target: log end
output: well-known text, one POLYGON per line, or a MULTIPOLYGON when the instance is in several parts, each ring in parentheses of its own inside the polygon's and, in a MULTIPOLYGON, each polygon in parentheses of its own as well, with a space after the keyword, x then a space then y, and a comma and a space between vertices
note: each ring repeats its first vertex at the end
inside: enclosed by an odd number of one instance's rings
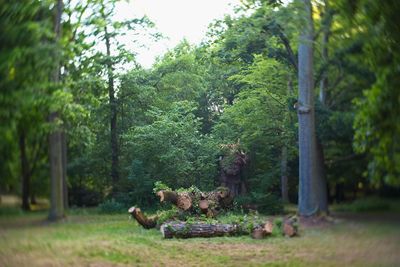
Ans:
POLYGON ((190 196, 186 193, 180 193, 177 202, 178 209, 179 208, 183 210, 189 210, 192 206, 192 200, 190 196))
POLYGON ((272 234, 274 225, 273 224, 271 221, 267 221, 264 226, 263 229, 263 230, 266 235, 270 235, 272 234))
POLYGON ((209 206, 209 204, 207 200, 203 199, 204 200, 200 200, 199 203, 199 207, 203 212, 203 210, 207 210, 209 206))
POLYGON ((263 239, 265 236, 264 229, 260 227, 255 228, 252 232, 251 235, 253 239, 263 239))
POLYGON ((163 191, 159 191, 155 194, 159 197, 160 197, 160 202, 163 202, 165 197, 164 196, 164 192, 163 191))

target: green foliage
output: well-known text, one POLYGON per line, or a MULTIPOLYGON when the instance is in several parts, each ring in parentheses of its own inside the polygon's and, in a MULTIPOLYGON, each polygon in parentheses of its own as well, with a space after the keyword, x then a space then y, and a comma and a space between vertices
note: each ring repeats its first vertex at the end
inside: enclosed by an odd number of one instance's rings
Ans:
POLYGON ((156 193, 162 190, 171 191, 172 191, 172 189, 162 182, 161 181, 157 181, 154 183, 153 192, 154 193, 156 193))

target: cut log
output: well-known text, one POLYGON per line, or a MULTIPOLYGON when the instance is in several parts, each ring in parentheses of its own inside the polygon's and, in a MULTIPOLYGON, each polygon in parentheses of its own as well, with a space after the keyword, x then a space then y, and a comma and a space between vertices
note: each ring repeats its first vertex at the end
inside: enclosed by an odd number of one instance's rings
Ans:
POLYGON ((161 226, 160 230, 164 238, 182 238, 205 237, 232 236, 235 235, 243 234, 240 229, 237 225, 229 224, 214 224, 196 223, 174 222, 169 222, 171 223, 166 223, 161 226))
POLYGON ((175 205, 177 205, 178 199, 178 194, 176 192, 172 191, 162 190, 157 192, 157 196, 161 197, 160 198, 160 202, 169 202, 175 205))
POLYGON ((266 235, 263 228, 261 227, 257 227, 252 231, 251 235, 253 239, 263 239, 266 235))
POLYGON ((157 216, 153 217, 149 217, 149 218, 142 213, 140 209, 140 208, 135 207, 131 207, 128 211, 134 219, 136 219, 137 222, 146 229, 155 228, 157 223, 157 216))
POLYGON ((186 192, 178 194, 177 207, 185 211, 190 209, 192 206, 192 198, 189 193, 186 192))
POLYGON ((228 209, 232 208, 233 204, 233 196, 228 188, 220 187, 215 190, 210 192, 191 191, 183 192, 178 192, 167 190, 161 190, 156 193, 160 198, 160 202, 169 202, 176 206, 183 211, 187 211, 196 212, 196 210, 192 207, 199 207, 202 214, 206 214, 208 218, 209 217, 213 218, 217 216, 220 211, 224 209, 228 209))
POLYGON ((207 200, 205 199, 201 200, 199 202, 199 207, 202 212, 206 214, 207 214, 208 208, 209 208, 209 204, 207 200))
POLYGON ((267 221, 264 225, 263 230, 266 235, 271 235, 273 231, 273 226, 274 226, 272 222, 271 221, 267 221))
POLYGON ((286 219, 283 224, 283 234, 286 236, 291 237, 296 236, 298 231, 297 222, 297 218, 293 217, 295 218, 286 219))

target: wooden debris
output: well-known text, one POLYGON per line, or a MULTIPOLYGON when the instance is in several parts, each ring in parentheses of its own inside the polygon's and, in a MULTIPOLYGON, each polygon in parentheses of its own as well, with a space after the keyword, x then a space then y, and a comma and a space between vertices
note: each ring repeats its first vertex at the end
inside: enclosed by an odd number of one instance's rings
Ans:
POLYGON ((171 223, 166 223, 161 226, 160 230, 164 238, 182 238, 205 237, 230 236, 242 233, 237 225, 229 224, 215 224, 197 223, 175 222, 169 222, 171 223))
POLYGON ((135 207, 131 207, 128 211, 134 219, 136 219, 137 222, 146 229, 155 228, 157 223, 157 217, 149 217, 149 218, 142 213, 140 209, 140 208, 135 207))

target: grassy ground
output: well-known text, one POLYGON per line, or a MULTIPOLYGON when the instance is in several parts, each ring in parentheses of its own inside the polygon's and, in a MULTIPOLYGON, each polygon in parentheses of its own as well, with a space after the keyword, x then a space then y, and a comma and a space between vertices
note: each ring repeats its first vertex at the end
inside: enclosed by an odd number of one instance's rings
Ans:
POLYGON ((128 215, 100 215, 88 210, 72 211, 64 222, 54 224, 45 222, 46 212, 33 212, 28 214, 3 212, 0 218, 0 266, 400 266, 400 216, 396 213, 354 213, 338 214, 335 224, 301 229, 300 237, 292 238, 276 237, 263 240, 253 240, 249 237, 226 237, 207 239, 163 240, 158 230, 144 230, 133 221, 128 219, 128 215))

